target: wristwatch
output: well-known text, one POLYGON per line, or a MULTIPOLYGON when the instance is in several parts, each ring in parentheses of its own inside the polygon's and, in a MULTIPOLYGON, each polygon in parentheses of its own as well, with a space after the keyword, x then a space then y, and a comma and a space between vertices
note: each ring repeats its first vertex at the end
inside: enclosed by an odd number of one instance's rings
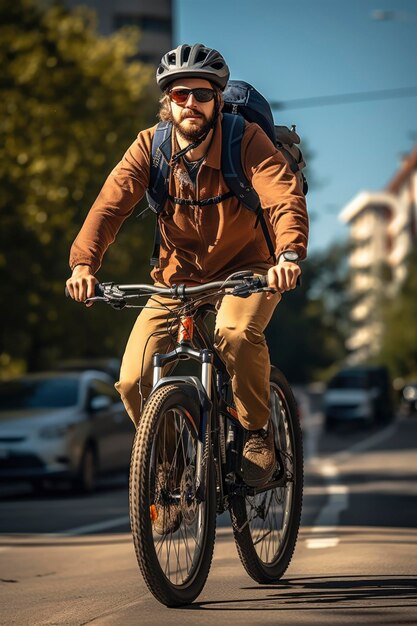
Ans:
POLYGON ((299 257, 298 253, 294 251, 289 250, 281 253, 280 257, 280 261, 282 257, 285 261, 289 261, 295 263, 299 262, 299 257))

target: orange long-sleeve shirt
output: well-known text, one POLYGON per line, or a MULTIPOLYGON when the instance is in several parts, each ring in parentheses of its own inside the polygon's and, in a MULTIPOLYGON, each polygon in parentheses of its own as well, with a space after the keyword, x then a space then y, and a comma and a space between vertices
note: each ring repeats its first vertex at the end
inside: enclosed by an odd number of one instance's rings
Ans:
MULTIPOLYGON (((168 199, 160 218, 161 243, 159 267, 151 271, 154 281, 166 284, 178 283, 195 284, 211 280, 221 280, 233 272, 246 269, 265 271, 273 264, 261 227, 255 228, 256 215, 246 208, 234 196, 214 205, 200 206, 176 205, 168 199)), ((276 257, 285 250, 295 250, 302 260, 306 255, 308 232, 308 219, 305 199, 296 176, 292 173, 285 159, 257 124, 246 124, 241 150, 243 169, 259 196, 262 206, 267 209, 272 235, 276 243, 276 257)), ((116 236, 122 224, 145 193, 149 180, 152 139, 156 126, 141 132, 107 179, 71 248, 70 267, 80 264, 90 265, 94 273, 99 269, 105 252, 116 236)), ((206 157, 199 171, 195 188, 191 183, 185 166, 181 163, 170 169, 169 195, 179 198, 201 200, 225 194, 228 189, 221 172, 221 151, 222 131, 220 118, 206 157)), ((172 132, 173 153, 179 149, 172 132)))

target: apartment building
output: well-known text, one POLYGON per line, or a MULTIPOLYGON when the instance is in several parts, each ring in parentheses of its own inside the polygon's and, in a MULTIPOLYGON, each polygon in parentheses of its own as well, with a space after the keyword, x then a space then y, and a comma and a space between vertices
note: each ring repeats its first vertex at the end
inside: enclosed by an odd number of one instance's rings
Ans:
POLYGON ((111 0, 64 0, 66 7, 71 8, 80 5, 86 6, 96 11, 97 15, 99 32, 104 35, 108 35, 123 26, 137 26, 141 32, 140 50, 138 56, 141 60, 154 65, 158 64, 162 55, 173 47, 173 33, 172 0, 122 0, 115 2, 111 0))
POLYGON ((351 313, 352 331, 347 343, 350 354, 349 360, 353 363, 364 361, 373 356, 379 350, 383 329, 380 318, 381 295, 394 296, 406 275, 408 254, 417 241, 417 147, 404 159, 400 168, 384 190, 380 192, 361 192, 341 211, 340 220, 349 225, 350 254, 349 252, 350 284, 352 303, 351 313))
POLYGON ((394 243, 390 255, 389 260, 394 276, 394 281, 397 285, 404 280, 407 271, 406 262, 407 257, 413 247, 417 242, 417 145, 412 152, 404 159, 401 167, 387 186, 387 192, 397 198, 398 210, 388 227, 388 233, 394 243))

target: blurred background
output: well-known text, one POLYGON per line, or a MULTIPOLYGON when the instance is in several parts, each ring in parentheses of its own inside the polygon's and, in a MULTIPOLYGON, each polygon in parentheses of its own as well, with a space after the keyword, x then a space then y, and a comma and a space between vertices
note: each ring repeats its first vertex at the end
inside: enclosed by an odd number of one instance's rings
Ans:
MULTIPOLYGON (((277 125, 297 126, 307 166, 311 235, 308 259, 303 264, 303 286, 285 295, 267 331, 273 362, 285 372, 296 393, 303 428, 306 468, 302 528, 290 577, 283 586, 250 587, 232 549, 228 513, 219 518, 220 560, 210 575, 207 609, 228 611, 227 622, 276 623, 284 616, 288 623, 417 623, 416 608, 417 276, 417 6, 415 0, 116 0, 0 0, 0 520, 4 624, 137 623, 138 609, 146 625, 166 620, 149 598, 136 567, 129 531, 127 475, 134 429, 113 386, 136 312, 78 305, 64 297, 70 247, 106 177, 141 130, 157 123, 158 97, 154 74, 161 55, 179 44, 200 42, 220 50, 231 68, 231 77, 252 83, 271 103, 277 125)), ((123 226, 98 273, 99 281, 148 282, 154 230, 153 217, 137 218, 147 205, 141 202, 123 226)), ((176 619, 188 623, 182 610, 176 619)))
MULTIPOLYGON (((375 0, 282 2, 278 0, 196 3, 190 0, 122 0, 117 3, 69 0, 61 3, 27 0, 11 2, 0 1, 1 100, 0 183, 1 238, 0 265, 2 291, 0 365, 2 378, 52 367, 67 359, 119 358, 134 317, 97 307, 87 310, 63 298, 70 245, 109 172, 141 129, 156 123, 158 93, 154 84, 155 67, 163 53, 182 42, 200 41, 222 51, 231 68, 233 78, 248 80, 272 103, 276 124, 296 124, 308 164, 307 172, 310 188, 308 203, 312 222, 309 260, 303 265, 303 287, 286 296, 270 327, 269 338, 274 360, 295 384, 326 380, 344 364, 380 363, 387 366, 397 386, 417 377, 417 259, 414 246, 417 235, 417 133, 416 110, 417 8, 413 0, 389 0, 382 6, 375 0)), ((130 217, 107 255, 98 276, 100 280, 147 281, 153 229, 152 216, 143 220, 130 217)))
MULTIPOLYGON (((0 362, 1 379, 47 370, 61 373, 48 392, 55 397, 67 371, 99 370, 107 374, 109 383, 117 378, 118 366, 135 314, 75 305, 64 297, 70 246, 106 177, 140 130, 156 123, 159 94, 153 77, 161 55, 182 42, 202 42, 221 51, 231 68, 231 77, 251 82, 271 103, 277 124, 297 127, 307 162, 311 237, 308 261, 303 263, 303 285, 284 299, 267 331, 273 361, 286 373, 291 383, 299 387, 324 384, 346 367, 375 372, 381 385, 400 392, 417 381, 417 120, 417 7, 414 0, 353 0, 345 2, 299 0, 296 4, 275 0, 212 0, 208 3, 183 0, 62 1, 0 0, 1 97, 0 102, 0 201, 1 223, 0 271, 2 290, 0 362)), ((125 223, 97 276, 101 281, 147 282, 154 227, 152 216, 138 219, 143 203, 125 223)), ((350 378, 341 386, 371 387, 377 383, 350 378)), ((406 407, 415 406, 414 391, 411 395, 406 407)), ((22 396, 23 388, 15 387, 14 398, 22 396)), ((107 394, 88 390, 87 396, 107 394)), ((76 375, 71 384, 81 384, 76 375)))

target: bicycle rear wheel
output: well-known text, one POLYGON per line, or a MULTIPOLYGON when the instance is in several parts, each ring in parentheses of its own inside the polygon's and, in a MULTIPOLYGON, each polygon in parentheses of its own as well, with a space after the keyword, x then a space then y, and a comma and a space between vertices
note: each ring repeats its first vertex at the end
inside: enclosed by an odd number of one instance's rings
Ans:
POLYGON ((196 483, 195 476, 200 408, 198 401, 187 384, 176 383, 162 387, 150 396, 144 408, 134 442, 131 461, 129 496, 131 526, 138 563, 148 588, 159 601, 168 606, 178 606, 190 603, 197 597, 203 588, 211 565, 215 536, 215 485, 213 467, 209 464, 206 497, 202 502, 196 496, 196 483))
POLYGON ((271 419, 274 430, 276 447, 284 464, 284 475, 282 485, 252 496, 235 496, 231 499, 230 510, 235 541, 240 559, 248 574, 256 581, 263 584, 274 583, 283 576, 291 560, 296 544, 301 517, 303 484, 303 461, 302 438, 297 406, 291 389, 283 374, 277 368, 272 368, 270 380, 271 404, 271 419))

